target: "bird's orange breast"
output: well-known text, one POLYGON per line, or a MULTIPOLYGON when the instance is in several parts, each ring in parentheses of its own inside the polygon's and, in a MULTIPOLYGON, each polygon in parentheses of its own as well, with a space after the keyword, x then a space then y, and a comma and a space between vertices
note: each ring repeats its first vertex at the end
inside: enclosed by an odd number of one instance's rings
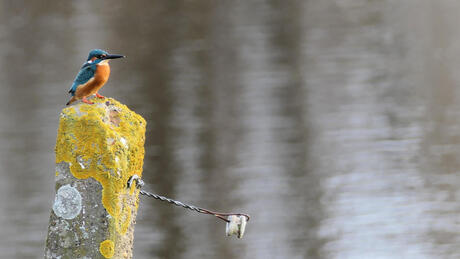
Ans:
POLYGON ((95 94, 107 81, 110 75, 110 67, 107 63, 103 63, 97 65, 94 77, 84 84, 78 86, 76 90, 75 95, 77 98, 81 98, 89 96, 95 94))

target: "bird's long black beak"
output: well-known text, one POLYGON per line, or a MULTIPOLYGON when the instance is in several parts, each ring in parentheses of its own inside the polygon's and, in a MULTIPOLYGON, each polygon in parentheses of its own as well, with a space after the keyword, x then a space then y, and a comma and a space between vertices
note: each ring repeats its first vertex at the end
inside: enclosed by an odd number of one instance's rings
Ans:
POLYGON ((109 54, 105 56, 104 59, 115 59, 122 58, 126 57, 123 55, 113 54, 109 54))

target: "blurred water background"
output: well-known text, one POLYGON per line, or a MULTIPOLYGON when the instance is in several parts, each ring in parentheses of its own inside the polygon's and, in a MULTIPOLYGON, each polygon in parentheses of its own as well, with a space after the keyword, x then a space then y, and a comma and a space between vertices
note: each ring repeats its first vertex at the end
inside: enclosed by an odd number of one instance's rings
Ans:
POLYGON ((150 1, 0 1, 0 258, 42 258, 50 210, 54 197, 54 149, 59 113, 68 99, 67 90, 90 49, 99 48, 129 56, 123 60, 112 61, 112 76, 100 93, 116 98, 146 118, 148 123, 144 177, 148 190, 207 208, 247 212, 253 216, 243 240, 225 237, 223 222, 142 197, 135 232, 134 258, 460 258, 460 102, 460 56, 459 1, 445 0, 366 0, 150 1))

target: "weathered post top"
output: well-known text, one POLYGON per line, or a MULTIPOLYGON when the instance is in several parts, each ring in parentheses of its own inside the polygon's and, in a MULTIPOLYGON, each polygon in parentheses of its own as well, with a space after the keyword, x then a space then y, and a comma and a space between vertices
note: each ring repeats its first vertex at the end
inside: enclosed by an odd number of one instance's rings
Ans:
POLYGON ((127 190, 127 181, 132 175, 136 174, 140 177, 142 173, 146 122, 143 118, 115 100, 110 98, 100 99, 94 98, 95 105, 80 103, 64 109, 61 113, 56 145, 56 196, 51 213, 45 252, 45 258, 131 258, 135 218, 137 213, 139 191, 133 186, 127 190))

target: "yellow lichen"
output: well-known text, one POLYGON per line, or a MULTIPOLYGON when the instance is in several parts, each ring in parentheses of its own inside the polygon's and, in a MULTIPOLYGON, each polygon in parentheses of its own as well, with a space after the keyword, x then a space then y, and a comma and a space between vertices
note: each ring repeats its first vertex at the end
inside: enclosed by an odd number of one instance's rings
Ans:
POLYGON ((112 216, 117 232, 124 234, 129 226, 132 211, 122 204, 126 201, 121 197, 125 194, 133 194, 133 190, 127 189, 126 185, 129 178, 135 173, 141 178, 144 154, 145 129, 146 123, 141 116, 131 111, 124 105, 113 99, 94 99, 95 105, 81 104, 62 109, 56 145, 56 163, 65 162, 69 163, 70 171, 76 178, 83 179, 91 177, 98 181, 102 186, 102 203, 107 211, 112 216), (107 101, 111 105, 106 105, 107 101))
POLYGON ((114 242, 110 240, 104 240, 104 241, 100 243, 100 247, 99 248, 100 252, 105 258, 109 258, 113 257, 114 253, 115 253, 114 248, 114 242))

